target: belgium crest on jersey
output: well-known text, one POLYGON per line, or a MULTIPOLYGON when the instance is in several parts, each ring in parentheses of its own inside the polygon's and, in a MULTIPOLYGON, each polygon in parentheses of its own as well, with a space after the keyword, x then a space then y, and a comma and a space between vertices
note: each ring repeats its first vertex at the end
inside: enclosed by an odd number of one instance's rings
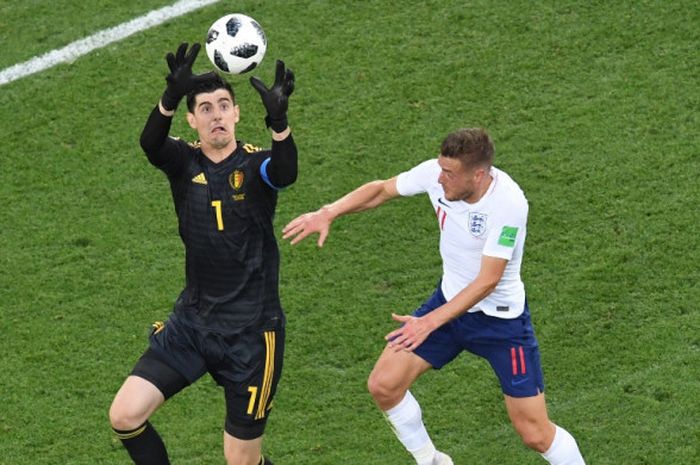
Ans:
POLYGON ((240 190, 243 185, 245 177, 243 170, 234 170, 229 177, 229 182, 232 188, 237 191, 240 190))
POLYGON ((242 190, 245 180, 245 175, 244 171, 239 169, 235 169, 229 176, 228 180, 230 185, 234 191, 232 198, 235 201, 240 201, 245 200, 246 194, 242 190))

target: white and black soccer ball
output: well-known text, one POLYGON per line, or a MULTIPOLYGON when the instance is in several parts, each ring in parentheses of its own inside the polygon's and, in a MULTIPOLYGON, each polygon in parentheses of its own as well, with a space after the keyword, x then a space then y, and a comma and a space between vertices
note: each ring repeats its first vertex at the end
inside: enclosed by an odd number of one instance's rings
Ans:
POLYGON ((245 14, 230 14, 220 18, 213 23, 208 32, 205 48, 209 58, 216 68, 223 72, 233 74, 241 74, 252 70, 261 62, 265 54, 267 46, 267 41, 264 31, 257 21, 245 14))

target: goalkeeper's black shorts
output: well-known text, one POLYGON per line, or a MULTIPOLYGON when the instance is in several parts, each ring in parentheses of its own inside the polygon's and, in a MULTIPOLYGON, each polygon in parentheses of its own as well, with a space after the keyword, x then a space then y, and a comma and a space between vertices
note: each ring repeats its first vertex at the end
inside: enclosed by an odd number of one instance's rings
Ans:
POLYGON ((262 436, 282 370, 285 336, 284 325, 280 324, 268 329, 250 329, 238 334, 224 334, 192 327, 179 321, 176 315, 171 315, 169 320, 163 324, 156 324, 150 338, 150 345, 135 366, 131 374, 152 382, 167 399, 194 382, 208 372, 225 391, 227 413, 225 427, 228 433, 239 439, 253 439, 262 436))

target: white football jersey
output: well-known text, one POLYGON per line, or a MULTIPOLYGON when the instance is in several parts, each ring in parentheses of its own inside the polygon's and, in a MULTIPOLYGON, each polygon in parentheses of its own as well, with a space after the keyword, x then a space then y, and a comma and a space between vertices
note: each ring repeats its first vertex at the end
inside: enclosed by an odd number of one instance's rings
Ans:
POLYGON ((436 159, 430 159, 397 176, 397 191, 404 197, 427 192, 435 211, 440 232, 440 252, 443 264, 442 291, 448 301, 473 281, 479 273, 482 255, 502 258, 508 260, 503 276, 494 291, 467 311, 472 312, 481 311, 492 316, 509 319, 519 316, 524 310, 525 293, 520 271, 525 241, 528 204, 523 192, 514 180, 504 172, 494 167, 490 171, 493 180, 484 196, 473 205, 464 201, 445 201, 443 187, 437 182, 441 169, 436 159))

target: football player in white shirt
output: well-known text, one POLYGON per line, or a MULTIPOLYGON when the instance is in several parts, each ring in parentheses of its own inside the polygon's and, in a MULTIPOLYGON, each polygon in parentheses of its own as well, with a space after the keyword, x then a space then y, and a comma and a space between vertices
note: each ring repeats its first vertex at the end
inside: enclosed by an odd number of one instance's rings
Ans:
POLYGON ((283 237, 295 244, 313 233, 319 233, 318 246, 323 246, 333 221, 340 216, 377 207, 392 198, 427 193, 433 206, 440 232, 440 252, 443 264, 443 274, 435 292, 411 315, 392 315, 402 326, 386 335, 388 343, 369 376, 368 387, 377 405, 386 415, 403 445, 414 457, 418 465, 452 465, 451 457, 435 448, 422 421, 420 406, 408 390, 417 378, 431 368, 440 368, 466 350, 488 360, 499 380, 510 419, 525 445, 539 452, 552 465, 579 465, 585 464, 574 438, 566 430, 549 421, 544 396, 544 386, 537 341, 530 320, 530 315, 520 272, 526 233, 528 205, 522 190, 505 172, 493 167, 494 144, 484 129, 462 129, 447 135, 441 146, 440 155, 390 179, 372 181, 314 212, 302 215, 291 221, 283 230, 283 237))

